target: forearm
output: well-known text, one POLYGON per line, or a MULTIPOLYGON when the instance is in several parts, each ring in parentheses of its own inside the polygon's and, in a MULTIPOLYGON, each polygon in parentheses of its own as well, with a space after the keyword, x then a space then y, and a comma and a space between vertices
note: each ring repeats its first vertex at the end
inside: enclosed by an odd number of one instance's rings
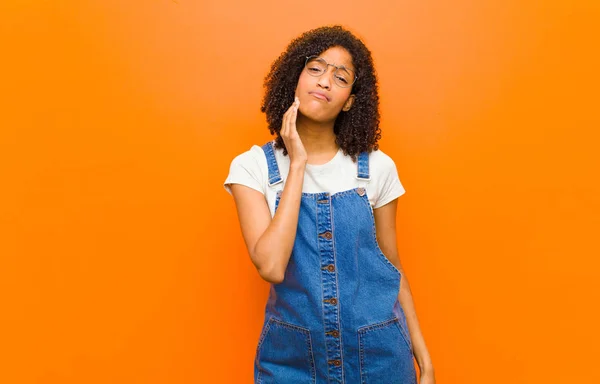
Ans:
POLYGON ((251 253, 253 261, 262 277, 269 282, 278 283, 282 281, 291 255, 297 230, 299 210, 302 194, 305 166, 301 165, 292 165, 275 214, 271 222, 263 234, 258 240, 252 253, 251 253))
POLYGON ((414 303, 408 280, 402 268, 399 269, 402 275, 399 296, 399 300, 405 313, 416 360, 421 372, 432 371, 433 367, 431 359, 423 337, 417 317, 414 303))

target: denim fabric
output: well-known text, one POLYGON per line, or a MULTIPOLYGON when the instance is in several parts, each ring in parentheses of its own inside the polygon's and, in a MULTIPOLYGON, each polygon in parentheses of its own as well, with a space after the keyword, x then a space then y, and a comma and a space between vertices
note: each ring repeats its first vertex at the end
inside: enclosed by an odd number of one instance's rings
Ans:
MULTIPOLYGON (((417 384, 413 361, 412 346, 404 312, 398 300, 401 276, 397 269, 385 256, 377 244, 373 212, 364 188, 358 186, 369 181, 369 153, 361 153, 358 160, 356 188, 336 193, 302 193, 297 234, 283 283, 271 285, 265 312, 265 320, 257 348, 254 367, 255 383, 268 384, 325 383, 368 384, 417 384)), ((269 187, 278 188, 275 206, 277 210, 283 186, 271 142, 263 146, 269 170, 269 187)))

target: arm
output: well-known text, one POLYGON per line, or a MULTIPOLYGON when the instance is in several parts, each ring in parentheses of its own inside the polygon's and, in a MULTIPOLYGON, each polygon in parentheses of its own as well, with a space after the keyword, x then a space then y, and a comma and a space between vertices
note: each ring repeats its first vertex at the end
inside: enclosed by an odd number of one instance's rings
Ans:
POLYGON ((267 203, 263 194, 251 188, 238 184, 231 184, 231 190, 234 198, 243 237, 251 259, 263 279, 274 284, 282 282, 292 250, 296 235, 304 174, 305 166, 299 165, 291 167, 276 213, 272 219, 267 203))
POLYGON ((235 201, 243 237, 252 261, 262 278, 269 282, 277 284, 283 281, 285 273, 292 251, 297 231, 299 211, 302 194, 304 176, 307 160, 307 155, 296 128, 297 111, 300 102, 297 96, 294 102, 283 116, 282 126, 280 134, 285 144, 290 160, 290 170, 279 203, 278 208, 272 220, 267 202, 261 193, 244 185, 232 184, 230 188, 235 201))
POLYGON ((378 243, 385 256, 396 266, 402 275, 399 296, 399 300, 406 315, 408 328, 411 336, 411 340, 414 348, 414 354, 421 372, 421 378, 423 381, 423 375, 427 375, 432 378, 429 382, 434 383, 433 374, 433 365, 422 334, 419 325, 409 284, 400 262, 397 248, 396 237, 396 225, 397 199, 379 208, 374 209, 374 213, 376 229, 376 235, 378 243))

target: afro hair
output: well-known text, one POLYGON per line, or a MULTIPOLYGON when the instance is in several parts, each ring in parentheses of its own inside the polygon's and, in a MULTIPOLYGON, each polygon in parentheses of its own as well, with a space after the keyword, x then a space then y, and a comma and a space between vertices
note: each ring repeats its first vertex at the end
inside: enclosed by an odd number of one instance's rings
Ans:
POLYGON ((378 87, 377 78, 371 54, 363 42, 340 25, 320 27, 306 32, 291 41, 285 50, 272 64, 269 72, 264 79, 265 91, 260 110, 265 113, 269 129, 272 135, 276 135, 275 148, 283 149, 284 155, 288 155, 280 132, 284 113, 294 101, 295 90, 307 56, 320 54, 332 47, 342 47, 350 53, 357 77, 352 89, 355 99, 350 110, 340 112, 334 124, 334 132, 338 146, 355 161, 358 154, 365 151, 370 152, 378 149, 377 141, 381 138, 378 87))

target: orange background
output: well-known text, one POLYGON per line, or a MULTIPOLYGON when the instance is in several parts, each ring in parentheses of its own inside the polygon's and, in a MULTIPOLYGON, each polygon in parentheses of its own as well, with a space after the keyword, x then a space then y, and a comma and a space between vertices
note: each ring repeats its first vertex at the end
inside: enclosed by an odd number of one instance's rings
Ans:
POLYGON ((361 37, 372 51, 381 83, 382 149, 394 158, 407 192, 398 203, 399 249, 440 384, 598 383, 598 335, 600 191, 599 174, 599 4, 598 0, 547 1, 496 0, 335 2, 249 2, 168 0, 136 1, 97 0, 61 1, 3 1, 0 6, 1 69, 0 138, 0 256, 1 334, 0 383, 251 383, 254 348, 259 335, 268 285, 260 280, 245 251, 232 199, 221 186, 234 156, 270 138, 259 108, 263 78, 272 62, 292 39, 310 28, 340 22, 361 37))

